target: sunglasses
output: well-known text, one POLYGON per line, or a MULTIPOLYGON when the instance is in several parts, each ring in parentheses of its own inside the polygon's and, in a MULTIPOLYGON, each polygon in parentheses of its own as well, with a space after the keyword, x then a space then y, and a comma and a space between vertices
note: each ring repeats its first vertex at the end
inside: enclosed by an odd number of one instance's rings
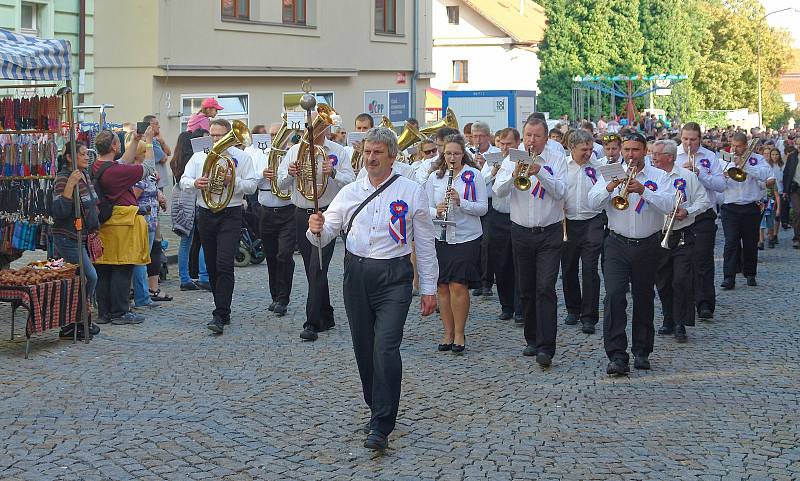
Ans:
POLYGON ((429 155, 434 153, 437 152, 437 148, 432 148, 434 149, 424 150, 423 151, 423 152, 425 155, 429 155))
POLYGON ((642 134, 633 133, 625 136, 624 140, 627 141, 635 141, 646 145, 647 141, 644 136, 640 135, 642 134))
POLYGON ((621 141, 621 139, 619 135, 615 134, 607 134, 602 137, 602 142, 607 143, 614 141, 621 141))

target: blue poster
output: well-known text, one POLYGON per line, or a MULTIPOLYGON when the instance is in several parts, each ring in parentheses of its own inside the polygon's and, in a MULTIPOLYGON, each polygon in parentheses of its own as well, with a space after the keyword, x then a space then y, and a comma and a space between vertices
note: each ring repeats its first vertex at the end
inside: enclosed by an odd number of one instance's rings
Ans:
POLYGON ((401 125, 410 117, 410 92, 406 91, 400 91, 398 92, 389 92, 389 109, 388 118, 396 125, 401 125))

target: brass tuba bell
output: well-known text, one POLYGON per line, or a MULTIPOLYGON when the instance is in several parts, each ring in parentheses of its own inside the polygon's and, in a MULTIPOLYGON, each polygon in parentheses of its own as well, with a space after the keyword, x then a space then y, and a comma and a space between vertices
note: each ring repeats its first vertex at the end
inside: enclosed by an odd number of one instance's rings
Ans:
POLYGON ((277 171, 281 161, 288 151, 285 148, 287 143, 295 132, 295 130, 288 127, 287 120, 287 115, 285 112, 282 116, 283 124, 272 140, 272 146, 269 153, 268 162, 269 169, 274 173, 271 183, 271 188, 273 195, 282 200, 287 200, 291 198, 291 191, 284 192, 280 190, 278 183, 277 171))
POLYGON ((235 189, 236 173, 236 164, 228 153, 227 149, 238 144, 248 146, 252 143, 249 130, 243 121, 234 120, 228 133, 214 144, 206 157, 202 171, 202 176, 208 179, 208 187, 200 192, 208 209, 215 213, 225 209, 231 200, 235 189), (227 189, 224 184, 225 180, 229 174, 231 179, 227 189))
MULTIPOLYGON (((320 166, 327 158, 327 149, 321 146, 315 145, 313 139, 309 139, 309 130, 307 129, 303 134, 297 156, 296 164, 298 172, 296 179, 296 187, 298 192, 305 198, 310 201, 315 201, 313 186, 315 176, 312 174, 312 170, 315 166, 320 166), (308 150, 311 146, 314 150, 314 156, 317 162, 310 162, 308 150)), ((319 104, 317 107, 317 116, 314 118, 312 126, 314 132, 319 133, 326 128, 334 123, 332 116, 336 113, 328 104, 319 104)), ((327 186, 328 178, 317 173, 317 199, 322 198, 327 186)))
POLYGON ((442 128, 447 127, 458 130, 459 126, 456 116, 449 106, 446 110, 446 114, 444 118, 434 123, 419 130, 419 133, 427 137, 431 137, 442 128))

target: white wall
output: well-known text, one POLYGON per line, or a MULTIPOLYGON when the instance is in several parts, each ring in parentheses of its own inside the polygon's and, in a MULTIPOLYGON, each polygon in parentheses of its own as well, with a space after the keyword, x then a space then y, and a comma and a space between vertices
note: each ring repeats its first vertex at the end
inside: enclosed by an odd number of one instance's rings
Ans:
POLYGON ((483 39, 487 37, 499 37, 503 38, 507 36, 504 32, 459 0, 435 0, 432 5, 433 25, 433 39, 483 39), (455 25, 449 24, 446 9, 447 6, 459 6, 459 24, 455 25))
POLYGON ((433 68, 436 75, 431 81, 431 86, 441 90, 536 90, 539 74, 539 61, 534 51, 518 48, 508 48, 501 46, 435 46, 433 50, 433 68), (468 60, 468 83, 452 83, 452 60, 468 60))

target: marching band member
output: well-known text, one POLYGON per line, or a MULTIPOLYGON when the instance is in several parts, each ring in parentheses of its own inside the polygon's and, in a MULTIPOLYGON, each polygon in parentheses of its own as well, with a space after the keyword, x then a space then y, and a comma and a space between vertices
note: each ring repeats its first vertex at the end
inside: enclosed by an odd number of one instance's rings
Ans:
POLYGON ((612 133, 603 136, 603 149, 606 156, 601 159, 601 163, 609 164, 616 162, 623 163, 624 160, 621 154, 621 149, 622 139, 618 134, 612 133))
MULTIPOLYGON (((482 228, 484 233, 482 240, 480 261, 482 286, 473 290, 473 296, 490 296, 492 293, 491 287, 494 281, 495 274, 489 262, 488 245, 491 233, 487 231, 486 226, 488 217, 494 214, 492 207, 492 196, 491 187, 488 180, 484 179, 487 183, 488 209, 487 213, 481 218, 482 228)), ((482 121, 477 121, 472 124, 473 159, 476 163, 477 168, 483 172, 485 161, 483 154, 500 152, 500 149, 491 144, 491 131, 489 125, 482 121)))
POLYGON ((467 153, 464 137, 458 134, 445 137, 441 156, 425 186, 432 217, 454 222, 456 224, 442 228, 434 226, 437 233, 436 252, 439 265, 439 272, 437 284, 441 318, 444 328, 443 340, 438 347, 439 351, 451 350, 455 353, 462 353, 465 348, 465 325, 469 312, 470 302, 468 289, 480 286, 479 260, 482 232, 480 218, 487 210, 486 185, 479 170, 467 153), (441 230, 445 231, 442 237, 441 230))
POLYGON ((325 245, 333 241, 346 226, 346 231, 343 292, 355 356, 361 378, 364 400, 372 412, 364 447, 375 450, 384 450, 388 445, 387 436, 393 431, 397 417, 401 390, 402 364, 400 352, 404 326, 410 306, 412 269, 409 259, 411 249, 410 238, 414 238, 420 262, 421 292, 421 315, 426 316, 434 312, 437 273, 432 224, 425 190, 418 184, 393 172, 398 150, 396 136, 390 129, 378 127, 370 130, 365 138, 364 159, 368 176, 342 188, 323 215, 310 215, 308 222, 309 229, 304 237, 311 243, 325 245))
POLYGON ((586 121, 581 124, 581 129, 589 133, 592 137, 592 149, 595 161, 603 158, 607 155, 604 152, 603 146, 599 143, 594 141, 594 124, 590 121, 586 121))
POLYGON ((676 341, 682 343, 687 341, 686 326, 695 326, 694 278, 693 257, 695 243, 694 226, 695 220, 698 215, 708 210, 709 202, 705 189, 696 175, 689 170, 676 165, 677 144, 671 140, 659 140, 654 143, 652 155, 655 167, 664 171, 673 188, 675 200, 679 194, 682 200, 677 206, 674 199, 673 207, 665 221, 668 250, 663 253, 657 273, 656 285, 662 306, 663 318, 663 325, 658 331, 659 335, 674 335, 676 341), (669 226, 670 218, 674 212, 674 222, 669 226))
POLYGON ((694 240, 693 257, 695 297, 697 316, 702 319, 709 319, 713 317, 716 303, 714 252, 717 231, 716 218, 717 195, 725 190, 725 180, 721 164, 715 153, 701 145, 702 133, 700 125, 694 122, 688 122, 682 126, 676 163, 696 174, 701 184, 705 189, 709 204, 707 210, 697 214, 692 225, 692 231, 694 240), (690 161, 690 154, 694 161, 690 161))
POLYGON ((251 157, 256 175, 260 176, 257 187, 258 191, 258 201, 261 206, 259 226, 267 268, 269 289, 271 300, 268 310, 281 317, 286 314, 291 292, 295 264, 293 256, 296 245, 297 228, 295 222, 295 208, 291 201, 278 198, 272 191, 271 182, 277 177, 277 173, 269 168, 269 149, 264 150, 253 144, 244 150, 251 157))
MULTIPOLYGON (((355 119, 354 124, 355 132, 365 132, 374 127, 374 120, 372 116, 367 113, 360 113, 355 119)), ((352 145, 346 145, 344 149, 347 156, 352 159, 353 153, 358 149, 362 149, 361 143, 355 143, 352 145)), ((355 172, 353 173, 357 174, 360 172, 355 172)))
POLYGON ((416 157, 416 159, 410 164, 416 171, 423 162, 427 160, 436 158, 438 154, 438 149, 436 143, 431 138, 427 138, 419 142, 416 157))
POLYGON ((563 154, 547 146, 548 132, 546 121, 531 114, 523 127, 523 145, 532 157, 540 156, 545 160, 541 163, 533 162, 521 176, 529 177, 534 186, 527 190, 521 190, 514 187, 514 180, 518 166, 508 158, 504 161, 494 183, 494 193, 499 196, 510 195, 511 237, 515 261, 517 265, 517 281, 524 313, 524 334, 527 345, 522 354, 526 356, 536 356, 536 362, 543 367, 549 367, 555 354, 557 301, 555 285, 558 273, 563 241, 562 224, 564 217, 564 198, 566 194, 566 168, 563 154))
MULTIPOLYGON (((410 164, 401 161, 397 161, 393 166, 394 172, 407 178, 411 180, 416 180, 416 169, 410 164)), ((361 169, 356 177, 356 180, 360 180, 368 176, 368 171, 365 169, 361 169)))
MULTIPOLYGON (((758 202, 762 199, 763 189, 759 184, 767 181, 772 174, 771 168, 761 155, 752 153, 742 166, 747 178, 742 182, 738 182, 728 177, 727 168, 732 166, 725 166, 725 177, 724 203, 721 208, 723 229, 725 237, 723 269, 724 280, 720 286, 727 290, 734 289, 737 267, 741 261, 742 273, 747 280, 747 286, 757 286, 756 278, 758 255, 757 247, 761 214, 758 202)), ((737 157, 745 154, 748 144, 747 136, 743 133, 739 132, 732 135, 731 150, 737 157)))
POLYGON ((440 162, 444 151, 444 138, 454 135, 459 135, 459 131, 456 129, 445 127, 438 130, 434 136, 435 141, 437 148, 438 155, 427 158, 420 163, 416 170, 416 178, 417 182, 424 186, 427 182, 432 172, 436 170, 436 164, 440 162))
MULTIPOLYGON (((511 319, 517 313, 522 320, 522 308, 515 287, 515 266, 511 243, 511 222, 510 215, 511 191, 502 196, 496 194, 492 195, 492 209, 487 215, 486 228, 483 236, 489 236, 488 249, 488 262, 496 280, 498 296, 501 307, 500 320, 511 319)), ((498 144, 503 157, 508 157, 508 150, 518 145, 520 141, 520 134, 515 128, 507 128, 500 131, 500 139, 498 144)), ((494 165, 486 163, 481 172, 487 185, 487 190, 492 188, 502 163, 494 165)))
MULTIPOLYGON (((222 334, 226 325, 230 324, 231 303, 234 286, 234 258, 239 246, 239 238, 241 233, 243 196, 255 193, 258 180, 250 156, 236 147, 229 147, 227 152, 236 162, 236 174, 234 191, 230 202, 226 208, 216 213, 212 212, 205 203, 200 191, 209 188, 209 179, 203 176, 203 168, 207 155, 203 152, 194 153, 188 162, 180 181, 182 190, 193 188, 198 191, 196 201, 198 207, 197 222, 200 241, 203 249, 215 306, 212 319, 207 325, 208 329, 217 334, 222 334)), ((214 144, 231 130, 231 125, 226 119, 214 119, 210 125, 210 135, 214 144)), ((226 177, 225 185, 228 190, 231 179, 226 177)))
POLYGON ((621 187, 625 179, 604 179, 601 173, 589 193, 589 208, 606 210, 610 232, 604 243, 604 261, 603 272, 605 288, 603 335, 606 353, 610 361, 607 368, 607 374, 624 375, 629 372, 626 329, 627 321, 626 307, 627 303, 626 294, 630 285, 634 308, 632 324, 632 352, 635 358, 633 366, 637 369, 650 369, 649 356, 653 349, 654 337, 654 307, 655 263, 660 257, 659 234, 663 225, 664 215, 670 212, 673 200, 672 190, 665 173, 645 163, 646 139, 638 133, 629 133, 624 139, 622 151, 627 162, 626 169, 633 169, 631 181, 621 187), (628 207, 621 211, 613 207, 612 197, 621 195, 623 190, 627 190, 628 207))
MULTIPOLYGON (((336 243, 331 242, 323 248, 323 265, 320 267, 316 248, 306 239, 305 232, 309 216, 314 213, 314 202, 307 199, 295 187, 297 172, 298 152, 303 142, 299 142, 290 148, 280 164, 278 171, 279 184, 282 190, 290 189, 292 193, 291 203, 296 206, 295 214, 297 246, 303 259, 308 286, 308 295, 306 303, 306 317, 300 337, 307 341, 316 341, 319 333, 331 329, 335 324, 330 298, 327 274, 336 243)), ((343 147, 326 139, 328 128, 319 128, 314 131, 314 144, 327 149, 327 158, 322 164, 322 175, 328 177, 325 192, 318 200, 320 211, 324 211, 342 187, 354 181, 355 177, 349 157, 343 147)), ((317 114, 312 112, 312 123, 317 114)))
POLYGON ((600 278, 598 272, 598 262, 604 238, 604 231, 607 219, 601 208, 593 208, 589 206, 588 195, 598 178, 598 169, 602 161, 595 159, 592 152, 593 137, 584 130, 576 130, 570 138, 570 156, 567 160, 567 192, 565 202, 566 228, 566 239, 561 259, 562 283, 566 307, 568 314, 564 324, 575 325, 580 321, 583 333, 592 334, 599 319, 600 278), (582 282, 579 282, 578 271, 580 261, 582 282))

